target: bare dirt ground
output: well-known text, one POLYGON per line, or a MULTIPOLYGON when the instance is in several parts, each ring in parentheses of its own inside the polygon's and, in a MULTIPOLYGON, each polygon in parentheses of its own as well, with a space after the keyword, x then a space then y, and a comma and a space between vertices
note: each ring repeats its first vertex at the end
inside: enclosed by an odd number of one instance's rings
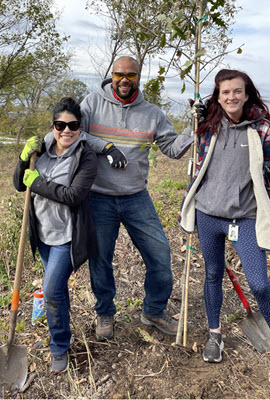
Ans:
MULTIPOLYGON (((24 289, 32 281, 32 290, 23 291, 19 307, 18 321, 25 320, 25 328, 15 336, 16 344, 28 344, 28 386, 12 396, 9 392, 2 393, 2 398, 43 399, 178 399, 270 399, 270 354, 261 354, 256 351, 238 327, 238 322, 246 316, 245 310, 233 288, 228 276, 224 276, 224 299, 221 318, 223 339, 225 344, 223 360, 220 364, 209 364, 204 362, 201 355, 207 331, 207 324, 203 299, 204 265, 197 237, 194 238, 194 249, 191 264, 189 291, 187 346, 175 346, 175 338, 167 336, 156 330, 145 326, 140 321, 141 305, 144 295, 144 281, 145 267, 141 258, 126 232, 122 227, 117 243, 114 261, 114 265, 117 293, 115 301, 117 308, 115 331, 115 338, 109 342, 101 343, 95 340, 95 315, 93 308, 95 301, 89 283, 89 275, 87 265, 81 267, 77 274, 71 277, 69 285, 71 301, 71 324, 74 341, 71 346, 69 368, 65 374, 55 376, 50 373, 50 351, 45 339, 48 333, 46 324, 36 327, 31 326, 32 294, 42 279, 42 269, 29 265, 25 265, 23 284, 24 289), (45 338, 41 348, 36 351, 32 345, 45 338)), ((181 309, 182 278, 186 248, 186 236, 177 225, 164 227, 171 246, 174 283, 173 293, 168 305, 168 314, 177 315, 181 309)), ((154 201, 164 201, 161 218, 171 212, 172 204, 166 202, 173 192, 156 192, 157 182, 170 178, 175 181, 186 179, 186 158, 181 162, 171 161, 159 154, 158 167, 151 172, 149 189, 154 201)), ((234 268, 239 260, 228 243, 227 254, 242 287, 254 311, 256 310, 256 304, 248 287, 241 267, 234 268)), ((17 159, 13 157, 5 166, 5 174, 1 174, 1 181, 9 184, 12 192, 11 175, 17 159)), ((1 309, 2 326, 9 321, 9 304, 1 309)), ((173 197, 177 199, 177 209, 184 190, 179 189, 173 193, 173 197)), ((5 201, 1 204, 1 213, 4 213, 5 201)), ((1 296, 5 290, 1 286, 1 296)), ((175 211, 175 224, 178 218, 175 211)))

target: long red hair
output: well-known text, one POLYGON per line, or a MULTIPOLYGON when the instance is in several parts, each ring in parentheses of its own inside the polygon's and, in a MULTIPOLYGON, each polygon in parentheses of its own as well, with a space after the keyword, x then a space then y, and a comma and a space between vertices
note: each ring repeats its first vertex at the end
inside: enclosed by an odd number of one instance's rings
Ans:
POLYGON ((245 83, 245 93, 249 96, 243 107, 243 111, 242 120, 255 120, 264 117, 270 120, 270 116, 268 106, 264 103, 258 90, 257 90, 249 76, 245 73, 237 70, 225 69, 221 69, 217 74, 215 78, 215 86, 210 99, 206 101, 207 111, 207 117, 199 127, 197 131, 198 136, 203 136, 209 129, 213 134, 217 134, 218 127, 222 118, 226 114, 218 101, 220 87, 220 83, 225 80, 231 80, 235 78, 242 78, 245 83))

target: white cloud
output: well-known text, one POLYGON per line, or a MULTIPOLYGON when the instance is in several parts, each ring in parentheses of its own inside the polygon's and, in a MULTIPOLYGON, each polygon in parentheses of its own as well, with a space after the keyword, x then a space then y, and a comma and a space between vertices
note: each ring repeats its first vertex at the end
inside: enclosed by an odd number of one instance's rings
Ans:
MULTIPOLYGON (((270 16, 270 4, 269 0, 238 0, 237 4, 243 8, 236 17, 236 21, 233 27, 233 42, 230 49, 234 49, 243 44, 242 54, 231 53, 224 58, 224 65, 235 69, 239 69, 249 74, 252 79, 264 98, 270 100, 270 88, 268 84, 269 64, 270 60, 269 47, 270 39, 269 20, 266 16, 270 16)), ((63 10, 59 24, 59 31, 71 36, 69 43, 73 50, 74 55, 72 68, 77 76, 90 86, 94 86, 101 80, 96 74, 90 59, 90 54, 94 57, 98 57, 99 49, 104 43, 106 39, 105 22, 101 20, 96 16, 90 14, 90 11, 85 9, 86 0, 55 0, 55 4, 58 10, 63 10)), ((177 100, 182 100, 186 101, 188 97, 193 97, 194 90, 189 84, 185 93, 181 94, 182 83, 178 78, 166 80, 166 88, 168 96, 177 100)), ((214 77, 217 72, 216 69, 207 80, 201 85, 200 92, 204 96, 210 93, 213 87, 214 77)), ((151 63, 152 71, 153 75, 157 70, 158 64, 158 60, 151 63)), ((145 78, 148 71, 148 67, 144 67, 145 78)))

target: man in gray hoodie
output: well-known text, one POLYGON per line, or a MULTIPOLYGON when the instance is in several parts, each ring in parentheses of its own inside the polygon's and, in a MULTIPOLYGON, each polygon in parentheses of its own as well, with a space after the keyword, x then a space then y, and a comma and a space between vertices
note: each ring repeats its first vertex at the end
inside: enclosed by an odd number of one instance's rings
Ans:
POLYGON ((165 312, 172 289, 172 277, 169 244, 147 189, 149 166, 148 156, 151 143, 155 142, 163 153, 171 158, 180 158, 187 150, 192 142, 190 126, 181 134, 176 133, 163 112, 156 106, 145 101, 139 88, 140 78, 140 69, 136 60, 131 57, 120 57, 113 65, 112 78, 104 80, 99 91, 89 94, 80 105, 83 114, 82 129, 90 134, 88 140, 98 156, 98 168, 97 175, 91 190, 90 205, 97 233, 98 257, 89 261, 92 288, 97 300, 94 311, 98 314, 96 332, 97 340, 111 339, 114 335, 114 316, 116 309, 113 300, 116 293, 112 263, 115 244, 121 223, 125 226, 134 244, 140 252, 146 267, 145 284, 144 282, 145 294, 141 319, 142 323, 156 328, 169 335, 177 335, 177 321, 169 317, 165 312))

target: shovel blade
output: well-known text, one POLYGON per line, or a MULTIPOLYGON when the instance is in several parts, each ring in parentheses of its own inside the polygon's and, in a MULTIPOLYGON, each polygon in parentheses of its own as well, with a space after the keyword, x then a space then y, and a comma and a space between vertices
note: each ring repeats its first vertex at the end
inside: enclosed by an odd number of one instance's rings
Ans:
POLYGON ((0 347, 0 394, 4 390, 8 390, 12 392, 17 389, 20 390, 23 386, 26 380, 28 367, 27 364, 27 346, 21 345, 13 345, 7 350, 7 346, 5 345, 0 347))
POLYGON ((238 324, 238 325, 254 347, 258 352, 262 353, 270 351, 270 329, 260 312, 251 313, 238 324))

